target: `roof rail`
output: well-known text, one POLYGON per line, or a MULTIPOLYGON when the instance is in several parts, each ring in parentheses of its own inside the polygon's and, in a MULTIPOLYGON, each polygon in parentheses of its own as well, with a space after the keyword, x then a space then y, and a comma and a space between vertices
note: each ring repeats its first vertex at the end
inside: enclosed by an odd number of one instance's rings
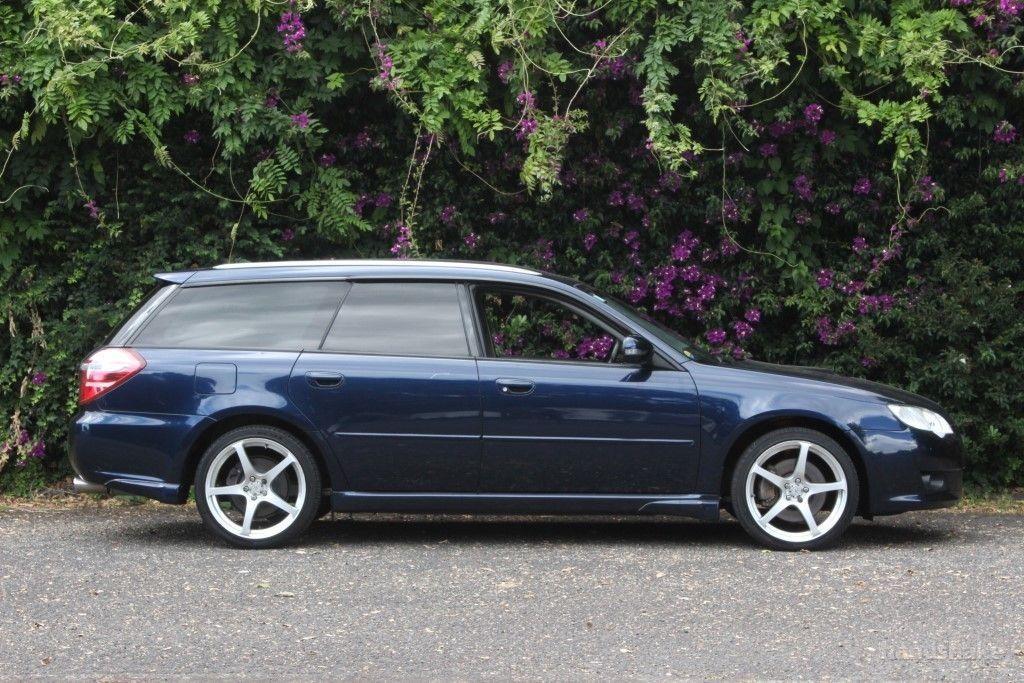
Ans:
POLYGON ((217 265, 212 268, 217 270, 282 267, 410 267, 433 266, 511 272, 526 274, 541 274, 536 270, 515 266, 485 262, 438 260, 422 259, 418 260, 366 259, 319 260, 231 263, 217 265))

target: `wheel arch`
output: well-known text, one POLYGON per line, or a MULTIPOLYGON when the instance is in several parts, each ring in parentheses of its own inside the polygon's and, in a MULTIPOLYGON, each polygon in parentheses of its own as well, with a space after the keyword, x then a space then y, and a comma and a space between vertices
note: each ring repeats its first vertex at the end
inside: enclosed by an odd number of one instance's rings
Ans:
POLYGON ((757 439, 770 432, 785 428, 800 427, 820 432, 833 439, 842 447, 853 463, 857 473, 860 495, 858 503, 858 514, 862 514, 869 509, 869 483, 863 458, 852 435, 846 430, 824 417, 812 414, 777 414, 751 423, 742 428, 728 448, 722 471, 719 493, 723 500, 730 499, 730 486, 735 466, 745 449, 757 439))
POLYGON ((182 490, 186 496, 189 489, 193 486, 197 466, 203 454, 213 442, 227 432, 240 427, 255 425, 263 425, 282 429, 301 441, 309 450, 318 467, 324 488, 335 490, 342 486, 343 480, 341 474, 333 464, 327 445, 316 435, 296 422, 276 414, 254 411, 242 411, 225 415, 205 424, 204 428, 197 434, 189 448, 184 462, 181 482, 182 490))

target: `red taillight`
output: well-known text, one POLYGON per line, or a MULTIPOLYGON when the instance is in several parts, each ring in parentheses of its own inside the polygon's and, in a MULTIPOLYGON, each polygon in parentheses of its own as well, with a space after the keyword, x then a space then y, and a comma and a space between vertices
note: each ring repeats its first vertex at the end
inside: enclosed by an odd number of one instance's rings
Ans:
POLYGON ((134 350, 126 348, 102 348, 86 359, 81 366, 79 394, 79 404, 86 404, 117 387, 145 368, 147 362, 134 350))

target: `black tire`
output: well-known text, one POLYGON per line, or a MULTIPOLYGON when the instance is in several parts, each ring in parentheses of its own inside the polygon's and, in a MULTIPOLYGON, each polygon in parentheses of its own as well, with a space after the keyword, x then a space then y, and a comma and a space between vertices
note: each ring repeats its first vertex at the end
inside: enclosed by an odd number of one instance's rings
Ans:
MULTIPOLYGON (((304 532, 316 518, 322 502, 322 484, 319 470, 309 449, 297 438, 285 430, 264 425, 252 425, 236 428, 226 433, 216 440, 207 448, 198 465, 195 477, 195 497, 197 507, 204 524, 209 531, 230 545, 250 549, 279 547, 292 541, 304 532), (293 455, 305 483, 305 495, 302 504, 293 506, 294 518, 288 526, 272 536, 264 538, 247 538, 230 531, 219 521, 210 507, 206 493, 207 474, 220 453, 233 444, 245 439, 258 439, 276 443, 293 455)), ((247 496, 227 496, 232 505, 239 497, 247 507, 247 496)), ((256 511, 269 507, 264 501, 258 501, 256 511)), ((269 505, 271 515, 277 510, 269 505)), ((298 480, 298 475, 292 471, 291 476, 298 480)), ((276 480, 269 483, 272 491, 276 480)), ((289 482, 281 484, 287 487, 289 482)))
MULTIPOLYGON (((823 549, 838 542, 852 521, 857 509, 859 500, 859 482, 855 466, 845 449, 832 438, 815 430, 803 428, 784 428, 769 433, 757 439, 747 447, 737 462, 731 477, 731 500, 733 512, 747 533, 759 543, 773 549, 790 551, 823 549), (792 441, 809 442, 828 452, 835 459, 842 471, 846 483, 845 506, 836 516, 831 526, 819 536, 804 541, 786 540, 772 535, 756 521, 747 496, 747 477, 759 457, 774 447, 792 441)), ((778 502, 782 501, 783 489, 776 487, 779 491, 778 502)), ((825 497, 829 494, 811 494, 825 497)), ((780 533, 773 524, 774 533, 780 533)), ((812 496, 807 496, 808 506, 812 496)), ((786 457, 784 452, 780 457, 786 457)))

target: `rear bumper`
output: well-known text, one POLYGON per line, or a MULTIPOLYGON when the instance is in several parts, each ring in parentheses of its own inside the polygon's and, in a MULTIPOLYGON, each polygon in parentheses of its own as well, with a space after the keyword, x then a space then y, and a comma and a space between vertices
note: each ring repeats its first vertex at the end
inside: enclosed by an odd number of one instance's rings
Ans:
POLYGON ((116 492, 142 496, 168 503, 182 503, 186 500, 189 488, 184 476, 187 454, 198 427, 211 419, 200 416, 151 414, 147 415, 118 413, 96 410, 84 410, 75 417, 71 430, 70 462, 77 476, 74 485, 76 491, 87 493, 116 492))
POLYGON ((941 438, 929 433, 908 429, 900 432, 865 432, 860 435, 865 449, 865 466, 868 475, 867 500, 863 512, 873 515, 886 515, 909 511, 954 506, 963 495, 963 454, 961 440, 955 435, 941 438))

